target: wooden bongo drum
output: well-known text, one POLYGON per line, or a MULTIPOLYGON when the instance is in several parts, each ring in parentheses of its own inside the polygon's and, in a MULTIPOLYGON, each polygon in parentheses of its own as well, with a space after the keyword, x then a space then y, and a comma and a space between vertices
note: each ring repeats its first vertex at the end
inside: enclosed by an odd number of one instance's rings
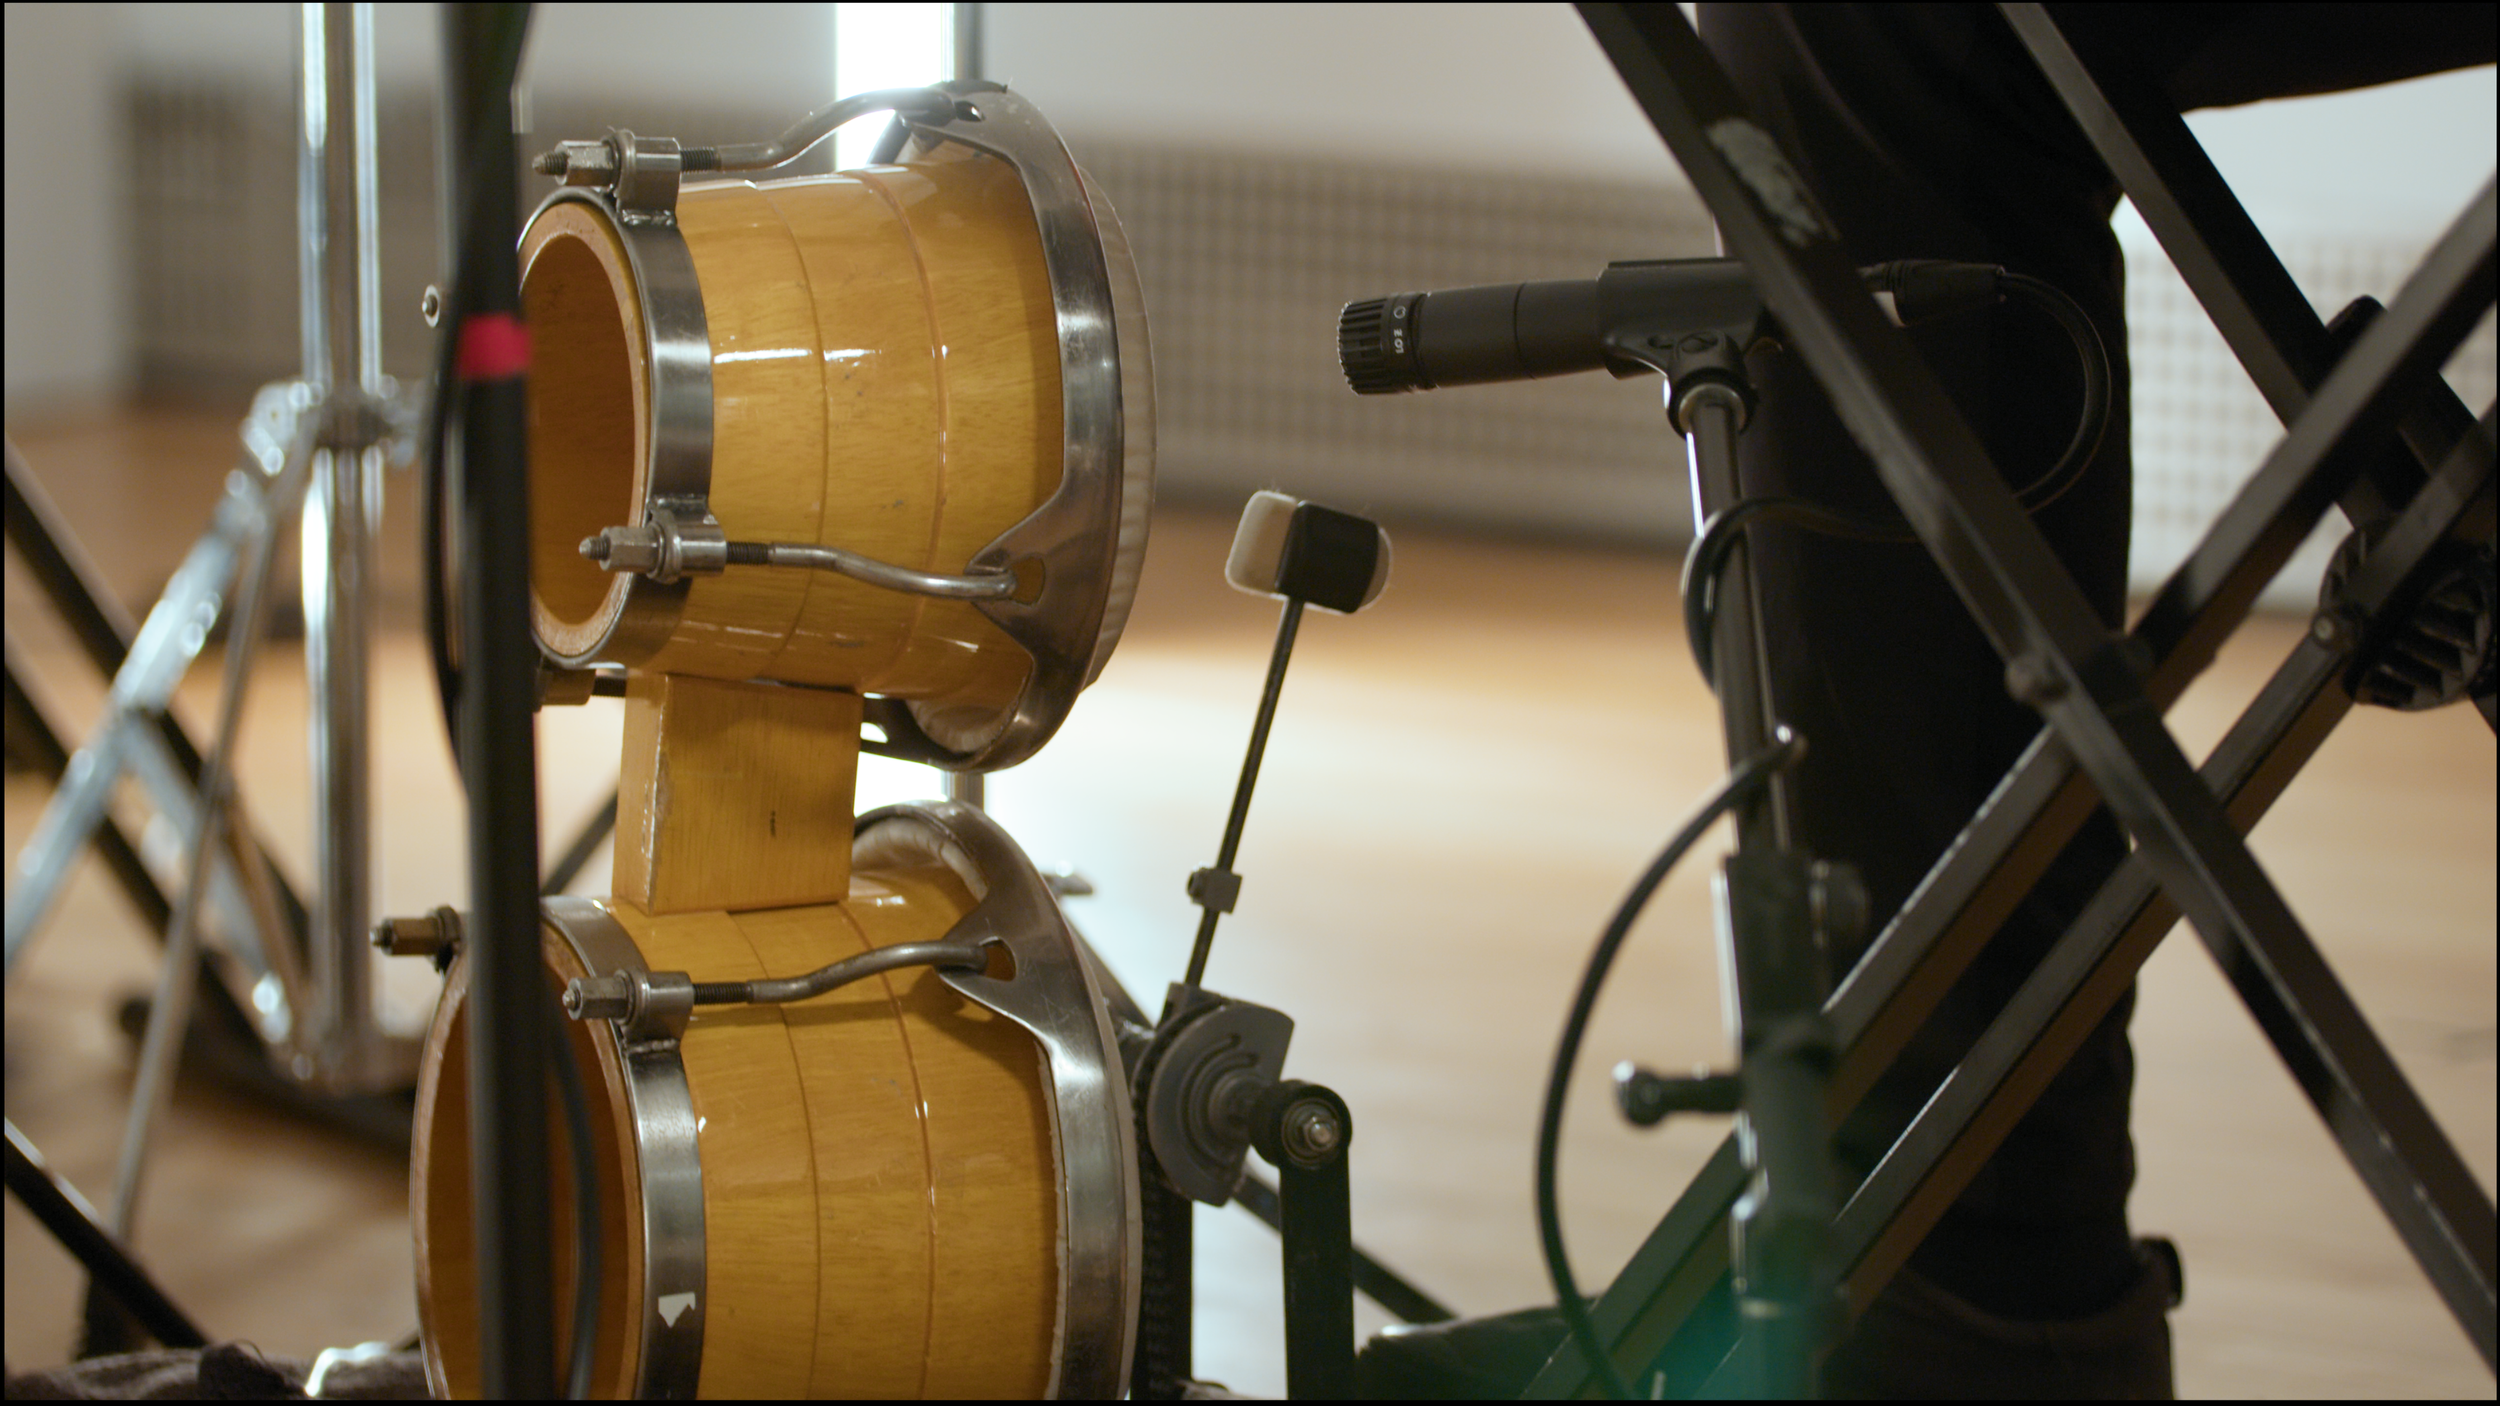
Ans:
MULTIPOLYGON (((868 952, 975 930, 1001 939, 986 972, 904 967, 790 1003, 693 1008, 671 1036, 662 1022, 572 1021, 566 1053, 588 1072, 602 1244, 594 1395, 728 1398, 1115 1395, 1122 1389, 1136 1314, 1137 1175, 1130 1110, 1097 973, 1028 860, 977 809, 948 804, 887 809, 864 819, 852 899, 841 905, 652 918, 626 902, 551 901, 543 948, 551 988, 600 973, 688 968, 703 982, 790 978, 868 952)), ((476 1396, 478 1372, 465 1070, 467 966, 456 960, 428 1040, 418 1093, 412 1195, 427 1368, 437 1395, 476 1396)), ((553 1239, 561 1320, 571 1322, 571 1187, 559 1173, 553 1239)))
POLYGON ((520 249, 532 363, 533 626, 557 665, 620 664, 680 675, 833 687, 899 702, 916 760, 990 770, 1029 757, 1104 663, 1124 624, 1144 546, 1153 464, 1151 361, 1134 264, 1114 214, 1039 116, 1015 94, 968 84, 947 120, 914 121, 918 150, 900 163, 824 177, 679 186, 676 146, 618 134, 628 156, 609 188, 562 190, 529 223, 520 249), (727 543, 778 544, 779 552, 729 551, 727 543))
MULTIPOLYGON (((606 1397, 1122 1395, 1138 1320, 1140 1201, 1133 1111, 1103 973, 1020 848, 978 809, 949 802, 851 815, 863 718, 884 728, 888 751, 958 770, 1011 766, 1045 743, 1118 640, 1142 555, 1152 470, 1151 374, 1134 268, 1114 216, 1037 113, 996 85, 953 84, 837 102, 772 147, 692 151, 627 133, 561 147, 549 163, 570 183, 530 221, 520 249, 532 360, 533 633, 556 668, 629 670, 614 898, 545 903, 541 968, 570 1017, 558 1053, 584 1090, 597 1215, 579 1215, 565 1103, 550 1096, 559 1320, 595 1303, 591 1389, 606 1397), (683 169, 764 169, 853 117, 882 107, 909 120, 902 160, 830 177, 678 186, 683 169), (596 1228, 597 1280, 577 1285, 576 1231, 596 1228)), ((469 1105, 469 964, 455 956, 420 1069, 411 1190, 427 1368, 437 1394, 474 1396, 480 1385, 469 1105)))

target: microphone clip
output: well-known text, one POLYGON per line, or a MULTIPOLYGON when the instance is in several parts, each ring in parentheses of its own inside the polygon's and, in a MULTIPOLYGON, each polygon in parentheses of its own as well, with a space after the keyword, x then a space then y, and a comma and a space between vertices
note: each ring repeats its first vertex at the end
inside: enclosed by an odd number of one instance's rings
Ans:
POLYGON ((1644 333, 1630 331, 1608 335, 1607 343, 1610 354, 1637 362, 1663 375, 1667 384, 1665 403, 1669 421, 1678 434, 1692 434, 1685 408, 1704 387, 1718 387, 1734 396, 1737 412, 1736 429, 1742 430, 1749 422, 1758 399, 1745 368, 1746 352, 1771 340, 1758 324, 1739 330, 1691 330, 1644 333))

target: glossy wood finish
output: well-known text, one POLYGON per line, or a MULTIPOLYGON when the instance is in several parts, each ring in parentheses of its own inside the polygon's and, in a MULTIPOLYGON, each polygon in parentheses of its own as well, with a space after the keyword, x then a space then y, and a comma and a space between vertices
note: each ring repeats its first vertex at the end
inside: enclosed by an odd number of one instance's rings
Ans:
MULTIPOLYGON (((681 1044, 698 1124, 706 1230, 706 1328, 700 1394, 711 1398, 1033 1396, 1049 1384, 1056 1327, 1060 1196, 1038 1048, 1022 1030, 958 996, 928 969, 903 969, 791 1005, 699 1008, 681 1044)), ((612 908, 654 969, 689 970, 698 981, 793 976, 874 947, 941 937, 972 902, 949 870, 863 872, 843 905, 653 916, 623 901, 612 908)), ((474 1259, 468 1231, 467 1127, 462 1086, 466 965, 455 966, 429 1039, 413 1166, 421 1315, 437 1390, 475 1394, 475 1327, 464 1315, 474 1259)), ((641 1264, 630 1120, 612 1038, 574 1025, 573 1056, 595 1079, 605 1259, 597 1383, 609 1394, 631 1378, 641 1264)), ((569 1265, 567 1176, 558 1172, 558 1265, 569 1265)), ((551 935, 546 945, 552 977, 575 975, 569 955, 551 935)))
MULTIPOLYGON (((1049 496, 1060 479, 1062 428, 1054 309, 1027 196, 1007 164, 950 146, 908 165, 777 182, 691 185, 679 200, 678 221, 703 291, 713 378, 712 512, 732 539, 835 545, 914 569, 950 572, 1049 496)), ((619 608, 621 588, 574 550, 601 526, 637 521, 646 468, 648 383, 632 273, 605 218, 578 204, 543 211, 524 237, 525 289, 537 338, 533 382, 537 629, 562 651, 577 652, 619 608)), ((918 598, 819 572, 749 566, 693 581, 675 634, 647 664, 653 671, 814 684, 929 701, 970 729, 1013 701, 1028 668, 1024 655, 968 604, 918 598)))
POLYGON ((550 205, 529 226, 523 241, 524 305, 533 351, 529 382, 532 495, 532 622, 534 634, 566 656, 579 654, 598 640, 600 624, 620 610, 627 583, 579 556, 578 544, 608 526, 638 522, 648 474, 650 382, 645 331, 628 255, 612 225, 582 204, 550 205))
MULTIPOLYGON (((705 1008, 681 1043, 699 1121, 707 1230, 703 1394, 718 1397, 1035 1395, 1051 1383, 1057 1326, 1059 1190, 1037 1048, 1027 1035, 919 970, 874 979, 796 1006, 705 1008)), ((916 569, 952 572, 1056 489, 1062 453, 1056 328, 1046 273, 1022 183, 1005 163, 948 147, 914 164, 824 178, 690 187, 677 218, 702 287, 713 378, 711 510, 730 539, 824 543, 916 569)), ((1025 684, 1027 658, 970 606, 902 594, 824 573, 745 567, 693 581, 670 640, 629 675, 614 876, 617 913, 654 969, 691 971, 699 981, 798 975, 872 946, 942 937, 970 903, 951 873, 851 875, 849 857, 862 692, 923 700, 923 724, 949 745, 976 745, 1025 684)), ((648 468, 650 387, 630 262, 605 216, 581 204, 546 209, 524 238, 525 279, 539 350, 534 383, 535 627, 561 653, 585 650, 624 604, 624 584, 580 559, 574 544, 607 525, 639 521, 648 468)), ((455 979, 421 1091, 418 1215, 445 1223, 419 1239, 427 1286, 461 1282, 467 1240, 449 1225, 468 1205, 437 1191, 454 1141, 430 1122, 462 1116, 442 1070, 457 1061, 455 979)), ((473 1344, 455 1328, 434 1354, 451 1386, 474 1379, 473 1344)), ((608 1214, 615 1260, 640 1266, 621 1203, 608 1214)), ((628 1153, 630 1121, 602 1128, 603 1177, 628 1153)), ((595 1056, 613 1111, 622 1107, 612 1047, 595 1056)), ((630 1381, 617 1347, 603 1347, 602 1383, 630 1381)))
MULTIPOLYGON (((420 1067, 410 1161, 410 1219, 414 1237, 418 1313, 431 1388, 436 1396, 472 1399, 478 1395, 479 1334, 474 1295, 476 1260, 471 1142, 469 1136, 465 1002, 469 987, 469 966, 462 960, 451 967, 420 1067)), ((596 1039, 590 1027, 567 1021, 567 1050, 583 1072, 592 1110, 602 1225, 600 1305, 596 1334, 603 1351, 593 1377, 593 1395, 605 1398, 620 1396, 639 1364, 639 1338, 627 1330, 641 1312, 631 1293, 643 1274, 643 1238, 638 1220, 622 1212, 637 1175, 623 1075, 612 1040, 596 1039)), ((560 1316, 571 1323, 577 1270, 573 1252, 574 1189, 569 1173, 552 1176, 550 1239, 560 1316)), ((585 974, 566 945, 549 933, 541 941, 553 997, 566 979, 585 974)), ((553 1094, 548 1108, 551 1166, 570 1167, 569 1127, 553 1094)), ((569 1361, 569 1336, 557 1346, 558 1363, 569 1361)))
POLYGON ((615 891, 654 914, 838 902, 849 890, 852 809, 862 706, 857 694, 636 672, 629 675, 615 842, 615 891))

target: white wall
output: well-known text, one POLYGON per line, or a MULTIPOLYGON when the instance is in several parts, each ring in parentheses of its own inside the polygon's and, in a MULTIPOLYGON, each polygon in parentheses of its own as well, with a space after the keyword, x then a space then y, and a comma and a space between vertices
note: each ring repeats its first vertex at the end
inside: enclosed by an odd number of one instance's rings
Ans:
POLYGON ((1574 10, 1563 4, 1228 4, 1176 5, 991 3, 984 43, 986 75, 1018 86, 1064 129, 1393 162, 1538 170, 1681 181, 1676 169, 1574 10))
MULTIPOLYGON (((1677 180, 1672 164, 1573 12, 1562 4, 996 4, 989 6, 988 69, 1031 94, 1072 135, 1092 132, 1493 171, 1546 169, 1634 180, 1677 180)), ((116 83, 126 69, 223 73, 291 92, 294 7, 279 3, 7 6, 7 389, 12 406, 43 396, 108 397, 125 384, 130 360, 120 268, 123 204, 112 170, 116 83)), ((2495 88, 2489 68, 2363 92, 2198 115, 2191 122, 2270 233, 2322 226, 2359 232, 2434 228, 2493 169, 2495 88)), ((831 69, 830 7, 818 5, 540 5, 527 66, 536 91, 743 102, 795 114, 826 97, 831 69)), ((437 5, 382 4, 376 50, 386 82, 429 83, 436 68, 437 5)))
POLYGON ((2361 233, 2441 229, 2493 172, 2500 131, 2500 91, 2493 67, 2488 66, 2351 92, 2191 113, 2189 125, 2268 236, 2299 230, 2361 233))
MULTIPOLYGON (((1347 153, 1434 164, 1565 169, 1633 178, 1670 174, 1669 160, 1574 12, 1565 4, 990 4, 988 68, 1028 92, 1063 126, 1321 154, 1347 153)), ((2197 114, 2191 124, 2260 217, 2410 225, 2425 211, 2451 212, 2494 165, 2494 72, 2487 68, 2368 91, 2197 114)), ((717 100, 728 94, 803 109, 824 99, 832 68, 830 6, 791 4, 558 4, 538 5, 528 63, 534 83, 587 94, 627 87, 674 99, 717 100)), ((222 72, 290 86, 294 6, 283 4, 131 3, 99 6, 9 5, 11 115, 26 101, 21 73, 67 85, 84 72, 61 43, 17 44, 21 24, 79 31, 87 54, 105 42, 138 68, 222 72)), ((386 78, 425 80, 436 70, 435 4, 378 6, 378 60, 386 78)))
POLYGON ((6 147, 5 397, 10 411, 117 399, 126 389, 133 369, 125 266, 127 238, 113 165, 118 155, 118 106, 113 100, 113 15, 103 6, 9 4, 5 10, 6 147))
MULTIPOLYGON (((796 4, 612 4, 554 3, 534 7, 524 81, 559 91, 597 94, 633 89, 659 98, 717 100, 727 95, 804 110, 825 100, 832 70, 830 6, 796 4)), ((147 71, 204 71, 242 77, 291 91, 296 6, 285 4, 128 3, 109 8, 120 10, 123 42, 130 64, 147 71)), ((384 82, 431 82, 439 69, 439 6, 428 3, 378 4, 376 12, 376 63, 384 82)))

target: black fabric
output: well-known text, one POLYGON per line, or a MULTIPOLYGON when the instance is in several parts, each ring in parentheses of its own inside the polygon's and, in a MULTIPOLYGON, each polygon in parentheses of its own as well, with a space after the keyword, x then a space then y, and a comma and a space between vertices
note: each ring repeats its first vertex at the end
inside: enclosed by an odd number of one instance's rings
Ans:
MULTIPOLYGON (((306 1399, 305 1384, 314 1364, 302 1359, 264 1357, 250 1345, 229 1343, 198 1349, 155 1350, 85 1359, 54 1370, 6 1377, 7 1400, 197 1400, 306 1399)), ((322 1399, 427 1399, 430 1395, 421 1353, 410 1351, 336 1360, 323 1381, 322 1399)))
MULTIPOLYGON (((2000 263, 2066 290, 2102 330, 2116 361, 2109 429, 2081 481, 2035 520, 2105 622, 2122 620, 2130 511, 2129 383, 2124 362, 2123 261, 2108 222, 2121 192, 1994 7, 1975 5, 1702 5, 1701 34, 1832 217, 1858 262, 1931 257, 2000 263)), ((2037 716, 2006 696, 2001 662, 1921 548, 1834 540, 1775 524, 1753 529, 1777 708, 1811 743, 1798 783, 1801 837, 1818 855, 1858 865, 1880 916, 1894 911, 2040 726, 2037 716)), ((2142 1278, 2124 1212, 2134 1167, 2126 1120, 2133 1065, 2124 1030, 2130 999, 2102 1025, 1938 1226, 1911 1263, 1924 1277, 1985 1313, 2009 1320, 2073 1319, 2108 1307, 2142 1278)), ((2491 60, 2495 11, 2487 5, 2098 5, 2057 7, 2081 44, 2137 62, 2185 107, 2346 88, 2491 60)), ((2123 837, 2105 815, 2093 819, 1841 1135, 1842 1158, 1862 1174, 2088 899, 2092 880, 2123 855, 2123 837)), ((1991 314, 1917 328, 1912 336, 2014 487, 2032 483, 2054 462, 2074 422, 2080 386, 2064 336, 2033 310, 2011 303, 1991 314)), ((1795 493, 1880 516, 1890 500, 1798 359, 1772 352, 1752 364, 1763 408, 1742 442, 1741 467, 1748 494, 1795 493)), ((1673 23, 1662 9, 1637 22, 1673 23)))
POLYGON ((2164 1242, 2145 1242, 2137 1250, 2133 1278, 2113 1302, 2089 1316, 2045 1322, 2012 1321, 1976 1307, 1909 1270, 1902 1270, 1893 1287, 1869 1309, 1860 1331, 1824 1363, 1823 1394, 1836 1398, 1911 1400, 2097 1399, 2106 1400, 2165 1400, 2174 1398, 2172 1345, 2166 1311, 2179 1301, 2175 1254, 2164 1242))

